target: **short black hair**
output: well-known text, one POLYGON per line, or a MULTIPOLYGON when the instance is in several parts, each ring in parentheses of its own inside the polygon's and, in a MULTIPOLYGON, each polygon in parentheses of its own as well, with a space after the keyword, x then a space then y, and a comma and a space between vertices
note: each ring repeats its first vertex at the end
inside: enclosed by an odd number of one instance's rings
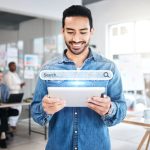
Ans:
POLYGON ((15 65, 15 62, 9 62, 8 67, 10 68, 11 65, 15 65))
POLYGON ((65 19, 66 17, 77 16, 87 17, 89 19, 90 29, 94 28, 93 27, 93 22, 92 15, 90 10, 84 6, 78 5, 73 5, 68 8, 64 10, 63 14, 62 23, 62 27, 64 27, 65 23, 65 19))

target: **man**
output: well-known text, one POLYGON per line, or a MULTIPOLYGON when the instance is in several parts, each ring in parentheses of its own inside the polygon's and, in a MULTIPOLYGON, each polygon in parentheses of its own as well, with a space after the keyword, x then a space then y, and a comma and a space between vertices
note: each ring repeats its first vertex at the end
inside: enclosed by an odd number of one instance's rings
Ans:
MULTIPOLYGON (((10 116, 14 116, 18 115, 18 110, 17 110, 10 108, 0 108, 0 147, 3 148, 7 148, 6 141, 6 134, 8 131, 8 117, 10 116)), ((8 99, 9 95, 9 89, 3 82, 3 73, 0 69, 0 99, 2 103, 6 103, 8 99)))
MULTIPOLYGON (((15 94, 20 93, 21 88, 22 89, 25 84, 26 83, 22 82, 18 75, 16 71, 16 66, 15 62, 11 62, 8 64, 9 70, 5 76, 5 82, 8 87, 9 87, 10 91, 11 94, 15 94)), ((19 111, 19 115, 14 117, 10 117, 9 119, 9 123, 12 129, 15 130, 16 130, 16 125, 18 121, 20 114, 21 114, 22 106, 13 106, 15 107, 11 107, 17 109, 19 111)))
POLYGON ((62 81, 41 80, 39 77, 37 84, 31 108, 32 115, 34 120, 39 124, 44 125, 48 122, 49 124, 49 137, 47 145, 45 150, 78 150, 111 150, 108 128, 108 126, 112 126, 122 121, 126 114, 126 106, 122 90, 122 85, 120 75, 114 63, 99 55, 94 52, 88 47, 90 39, 93 33, 93 26, 91 13, 89 9, 82 6, 74 5, 66 9, 63 13, 62 26, 62 31, 67 48, 61 58, 57 58, 51 61, 43 66, 42 70, 78 70, 76 69, 85 70, 111 70, 113 74, 113 78, 111 80, 97 81, 87 82, 87 86, 91 86, 100 87, 102 86, 106 88, 106 94, 104 98, 98 97, 93 97, 87 100, 87 107, 65 107, 65 100, 60 100, 59 97, 48 97, 47 94, 48 94, 47 87, 52 86, 60 86, 64 87, 69 86, 69 81, 62 81))

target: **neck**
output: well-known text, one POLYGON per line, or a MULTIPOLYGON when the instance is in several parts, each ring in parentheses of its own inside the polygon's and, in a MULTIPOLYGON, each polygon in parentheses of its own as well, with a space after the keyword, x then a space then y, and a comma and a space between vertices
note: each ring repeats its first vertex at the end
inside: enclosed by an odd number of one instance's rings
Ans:
POLYGON ((85 49, 81 54, 77 55, 73 54, 70 50, 67 50, 66 55, 66 56, 76 64, 76 67, 80 68, 84 62, 84 61, 88 56, 89 52, 89 48, 85 49))

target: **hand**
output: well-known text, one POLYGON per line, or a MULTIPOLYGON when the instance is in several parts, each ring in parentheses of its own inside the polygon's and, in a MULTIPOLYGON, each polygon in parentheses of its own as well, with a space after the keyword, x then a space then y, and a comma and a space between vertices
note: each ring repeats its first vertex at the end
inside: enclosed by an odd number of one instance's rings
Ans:
POLYGON ((20 84, 21 89, 24 85, 25 87, 25 82, 24 82, 20 84))
POLYGON ((107 114, 111 106, 111 101, 109 97, 108 96, 104 96, 104 98, 98 97, 93 97, 88 99, 87 104, 88 107, 96 112, 101 115, 103 115, 107 114))
POLYGON ((47 95, 45 96, 44 97, 42 101, 42 105, 44 110, 47 114, 52 115, 57 112, 64 108, 65 106, 65 101, 63 100, 58 99, 60 98, 52 97, 48 97, 47 95))

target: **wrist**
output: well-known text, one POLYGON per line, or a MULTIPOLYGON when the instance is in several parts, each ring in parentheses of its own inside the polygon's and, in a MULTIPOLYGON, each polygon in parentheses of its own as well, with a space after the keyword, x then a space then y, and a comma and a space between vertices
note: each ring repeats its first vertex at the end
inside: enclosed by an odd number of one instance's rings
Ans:
POLYGON ((104 115, 111 115, 113 111, 113 106, 111 105, 113 105, 111 101, 109 109, 107 113, 104 115))

